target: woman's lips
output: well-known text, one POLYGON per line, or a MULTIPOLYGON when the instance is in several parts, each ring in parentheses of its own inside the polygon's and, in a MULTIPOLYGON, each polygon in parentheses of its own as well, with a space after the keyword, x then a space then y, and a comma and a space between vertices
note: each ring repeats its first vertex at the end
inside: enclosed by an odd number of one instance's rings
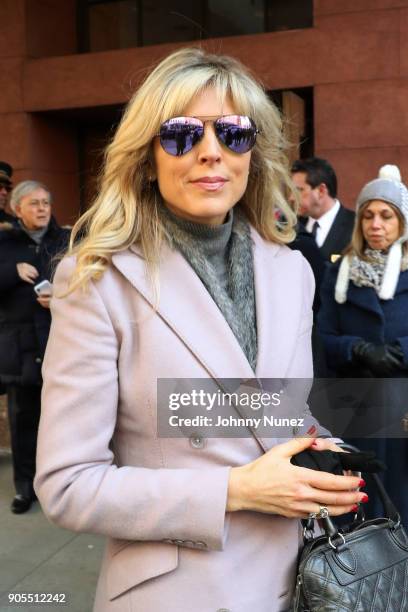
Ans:
POLYGON ((195 185, 204 190, 209 191, 216 191, 222 188, 226 184, 227 180, 221 177, 204 177, 190 182, 195 185))

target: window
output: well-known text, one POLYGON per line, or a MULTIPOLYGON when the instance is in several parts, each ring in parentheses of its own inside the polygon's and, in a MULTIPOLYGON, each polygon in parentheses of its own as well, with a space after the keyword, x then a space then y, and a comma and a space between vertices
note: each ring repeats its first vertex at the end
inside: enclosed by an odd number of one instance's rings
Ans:
POLYGON ((284 30, 308 28, 313 26, 313 0, 269 0, 266 4, 265 22, 266 22, 265 31, 280 31, 284 30))
POLYGON ((149 45, 160 44, 164 42, 186 42, 206 38, 203 29, 203 23, 205 20, 205 7, 206 3, 199 0, 193 2, 190 0, 173 0, 169 1, 147 0, 143 0, 143 26, 142 45, 149 45))
POLYGON ((88 2, 88 10, 85 16, 87 23, 87 35, 88 39, 87 50, 94 52, 112 49, 128 48, 141 45, 141 2, 133 0, 121 0, 111 1, 92 1, 88 2))
POLYGON ((193 2, 189 0, 78 0, 78 30, 80 34, 80 50, 91 52, 172 42, 186 42, 208 38, 221 37, 312 27, 313 23, 313 0, 197 0, 193 2))

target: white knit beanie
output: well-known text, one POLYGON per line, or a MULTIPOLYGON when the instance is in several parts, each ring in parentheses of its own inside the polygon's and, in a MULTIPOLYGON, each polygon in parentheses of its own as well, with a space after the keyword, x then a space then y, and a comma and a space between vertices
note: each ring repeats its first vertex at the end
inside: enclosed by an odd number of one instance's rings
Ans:
MULTIPOLYGON (((356 206, 356 213, 366 203, 373 200, 380 200, 393 205, 400 211, 404 222, 403 234, 390 248, 379 293, 380 299, 387 300, 394 297, 401 269, 402 251, 402 243, 408 240, 408 189, 401 181, 401 173, 396 165, 386 165, 380 168, 378 178, 366 184, 358 196, 356 206)), ((335 290, 335 298, 338 303, 345 303, 347 295, 352 254, 348 254, 343 258, 339 270, 335 290)), ((356 214, 356 223, 358 222, 358 214, 356 214)))

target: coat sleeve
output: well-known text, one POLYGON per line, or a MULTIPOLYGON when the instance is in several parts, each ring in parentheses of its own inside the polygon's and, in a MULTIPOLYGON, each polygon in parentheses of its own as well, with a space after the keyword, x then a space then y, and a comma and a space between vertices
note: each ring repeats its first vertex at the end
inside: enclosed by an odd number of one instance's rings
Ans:
POLYGON ((403 361, 404 365, 408 367, 408 336, 400 336, 396 338, 396 341, 398 341, 401 347, 404 354, 403 361))
POLYGON ((355 342, 362 339, 361 337, 347 334, 342 331, 339 318, 339 308, 345 307, 335 301, 335 285, 338 267, 327 269, 321 288, 321 305, 317 320, 318 328, 318 332, 322 338, 326 353, 329 367, 336 369, 351 363, 352 355, 352 347, 355 342))
MULTIPOLYGON (((115 465, 110 443, 115 427, 119 400, 117 362, 119 343, 96 283, 90 282, 87 290, 77 290, 65 297, 52 299, 52 324, 43 367, 44 385, 43 389, 41 419, 39 431, 35 489, 46 515, 61 526, 75 531, 97 533, 117 538, 140 541, 173 539, 205 544, 208 548, 223 549, 229 467, 215 467, 207 469, 154 469, 115 465)), ((62 294, 74 264, 72 259, 65 259, 59 264, 54 280, 54 296, 62 294)))
POLYGON ((13 288, 17 285, 22 282, 18 274, 17 267, 14 262, 5 262, 0 264, 0 293, 6 292, 13 288))

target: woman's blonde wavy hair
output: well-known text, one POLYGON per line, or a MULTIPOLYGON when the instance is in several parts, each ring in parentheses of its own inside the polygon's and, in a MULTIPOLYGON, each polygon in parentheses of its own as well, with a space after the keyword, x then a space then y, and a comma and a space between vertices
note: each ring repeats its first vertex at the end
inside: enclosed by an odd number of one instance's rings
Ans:
POLYGON ((109 264, 112 255, 136 243, 146 260, 149 275, 155 284, 164 232, 158 213, 160 198, 157 182, 151 180, 154 169, 152 143, 163 121, 181 115, 194 96, 206 88, 214 87, 222 100, 229 96, 236 113, 248 115, 254 120, 260 132, 252 152, 247 189, 239 205, 245 212, 250 222, 266 240, 284 244, 293 240, 296 214, 287 197, 290 192, 297 198, 291 179, 286 155, 287 145, 283 132, 280 114, 261 86, 241 63, 231 57, 210 54, 199 48, 184 48, 165 58, 149 75, 131 99, 111 143, 107 146, 99 193, 91 207, 83 214, 73 228, 68 254, 76 256, 76 266, 67 292, 86 285, 89 280, 100 278, 109 264))

